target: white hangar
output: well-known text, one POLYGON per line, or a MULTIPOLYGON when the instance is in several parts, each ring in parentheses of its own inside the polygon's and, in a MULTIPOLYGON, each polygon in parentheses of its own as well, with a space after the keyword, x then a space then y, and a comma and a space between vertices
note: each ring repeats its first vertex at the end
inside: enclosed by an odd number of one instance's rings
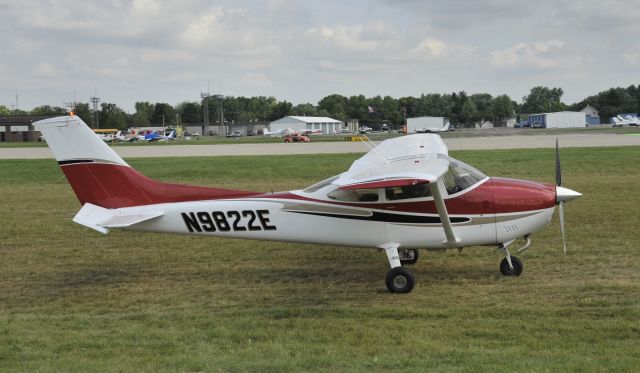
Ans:
POLYGON ((323 134, 340 134, 344 126, 344 122, 327 117, 295 116, 287 116, 270 123, 270 132, 276 132, 290 128, 297 131, 310 130, 321 130, 323 134))

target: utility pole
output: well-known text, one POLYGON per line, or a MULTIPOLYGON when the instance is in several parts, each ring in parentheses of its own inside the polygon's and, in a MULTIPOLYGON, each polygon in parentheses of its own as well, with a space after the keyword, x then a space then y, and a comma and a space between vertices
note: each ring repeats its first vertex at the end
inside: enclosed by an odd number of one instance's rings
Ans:
POLYGON ((210 94, 208 92, 206 93, 201 93, 201 94, 203 113, 203 117, 202 136, 205 136, 209 131, 209 114, 208 103, 210 94))
POLYGON ((70 113, 74 113, 75 112, 75 108, 77 104, 74 99, 74 101, 72 102, 63 102, 63 107, 65 107, 70 113))
POLYGON ((92 104, 92 128, 97 129, 95 128, 99 128, 99 110, 98 110, 100 99, 99 97, 94 96, 90 98, 90 100, 92 104))
POLYGON ((222 94, 216 95, 219 99, 219 128, 219 134, 224 137, 226 136, 226 128, 224 122, 224 116, 223 101, 224 97, 222 94))

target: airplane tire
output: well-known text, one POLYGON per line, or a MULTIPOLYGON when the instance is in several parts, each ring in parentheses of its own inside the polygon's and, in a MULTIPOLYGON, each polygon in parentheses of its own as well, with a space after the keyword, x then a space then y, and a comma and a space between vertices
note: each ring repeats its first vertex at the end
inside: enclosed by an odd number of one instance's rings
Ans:
POLYGON ((415 284, 415 278, 414 274, 410 271, 402 267, 396 267, 391 269, 388 273, 386 277, 386 285, 389 291, 393 293, 409 293, 413 288, 415 284))
POLYGON ((522 273, 523 269, 523 264, 521 260, 515 256, 511 256, 511 260, 513 265, 513 269, 510 268, 507 259, 505 258, 501 261, 500 266, 500 270, 503 276, 518 276, 522 273))
POLYGON ((413 253, 413 257, 409 259, 400 259, 401 264, 404 265, 410 265, 414 264, 418 261, 419 257, 419 251, 416 249, 408 249, 406 251, 408 252, 412 252, 413 253))

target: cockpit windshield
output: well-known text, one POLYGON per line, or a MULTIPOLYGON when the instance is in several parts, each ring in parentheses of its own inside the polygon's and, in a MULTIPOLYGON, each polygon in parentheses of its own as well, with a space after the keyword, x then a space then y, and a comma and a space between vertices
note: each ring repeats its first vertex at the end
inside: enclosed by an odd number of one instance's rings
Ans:
POLYGON ((446 159, 449 163, 449 171, 443 176, 443 180, 448 193, 450 195, 454 194, 469 188, 470 187, 487 178, 485 174, 471 166, 463 162, 444 155, 438 155, 438 158, 446 159))
POLYGON ((317 191, 325 187, 330 184, 339 177, 339 175, 335 175, 335 176, 330 177, 310 186, 303 190, 306 193, 312 193, 317 191))

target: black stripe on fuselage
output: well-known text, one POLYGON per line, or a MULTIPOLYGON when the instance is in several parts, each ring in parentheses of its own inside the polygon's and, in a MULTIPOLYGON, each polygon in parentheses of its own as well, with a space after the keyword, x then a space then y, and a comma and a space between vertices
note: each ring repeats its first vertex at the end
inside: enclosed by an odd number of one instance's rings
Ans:
POLYGON ((58 163, 60 166, 73 164, 84 163, 94 163, 95 161, 96 160, 88 159, 71 159, 73 160, 68 160, 58 161, 58 163))
MULTIPOLYGON (((437 216, 426 216, 414 215, 394 214, 379 212, 374 212, 369 216, 348 215, 328 213, 301 211, 289 211, 289 212, 312 215, 336 218, 356 220, 373 221, 395 223, 429 224, 441 224, 441 219, 437 216)), ((462 223, 469 222, 471 219, 467 217, 450 217, 449 220, 453 223, 462 223)))

